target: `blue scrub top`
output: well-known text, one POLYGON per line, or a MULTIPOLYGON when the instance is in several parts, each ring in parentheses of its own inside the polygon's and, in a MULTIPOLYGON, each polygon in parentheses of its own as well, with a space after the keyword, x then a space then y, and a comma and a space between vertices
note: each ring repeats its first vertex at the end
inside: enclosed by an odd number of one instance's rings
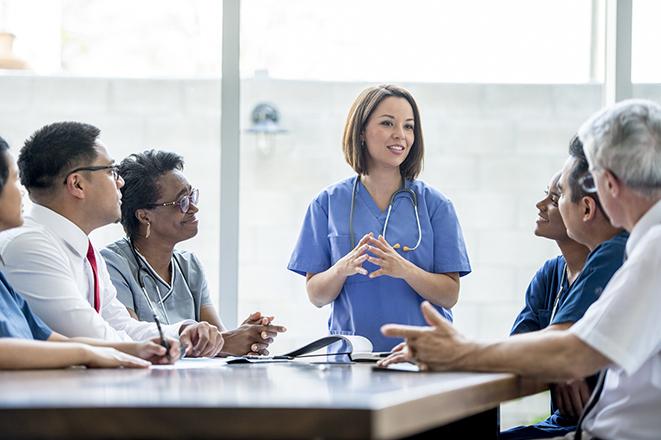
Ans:
POLYGON ((33 314, 26 301, 18 294, 12 288, 2 273, 0 273, 0 337, 5 337, 18 338, 32 340, 47 340, 53 331, 37 316, 33 314))
MULTIPOLYGON (((423 300, 405 281, 387 276, 371 279, 359 273, 347 278, 340 293, 333 303, 329 323, 330 334, 360 335, 366 337, 372 342, 375 351, 388 351, 400 341, 382 336, 380 328, 383 324, 394 323, 413 325, 427 325, 420 311, 420 305, 423 300)), ((353 186, 357 177, 352 177, 326 188, 312 202, 308 208, 298 240, 289 262, 288 269, 300 274, 324 272, 350 251, 349 219, 353 186)), ((444 195, 420 181, 405 181, 406 187, 416 192, 422 238, 419 248, 409 252, 399 251, 402 256, 427 272, 438 273, 458 273, 462 277, 471 271, 462 233, 453 205, 444 195)), ((402 194, 394 200, 385 239, 391 244, 413 247, 417 241, 418 230, 411 198, 402 194)), ((355 203, 353 225, 356 244, 366 233, 373 232, 376 237, 382 233, 387 211, 381 212, 364 186, 359 181, 355 203)), ((451 311, 436 305, 437 310, 448 319, 452 320, 451 311)), ((380 268, 367 261, 363 266, 370 273, 380 268)))
MULTIPOLYGON (((582 270, 571 286, 564 279, 562 291, 559 286, 566 263, 562 256, 549 260, 540 268, 533 278, 526 292, 526 304, 513 325, 511 334, 525 333, 540 330, 552 324, 573 323, 581 319, 585 312, 599 297, 611 278, 623 263, 626 243, 629 235, 625 230, 612 238, 603 242, 590 252, 582 270), (561 293, 556 312, 551 322, 551 314, 557 293, 561 293)), ((561 436, 575 429, 576 420, 562 416, 552 401, 551 406, 551 417, 535 425, 514 428, 500 435, 507 440, 538 438, 549 435, 561 436)), ((596 377, 592 376, 588 381, 593 387, 596 377)))
POLYGON ((551 324, 570 323, 578 321, 589 307, 598 299, 613 275, 620 268, 624 261, 626 242, 629 236, 626 231, 622 231, 610 239, 603 242, 590 252, 584 265, 583 269, 570 288, 561 295, 556 313, 551 324))
POLYGON ((563 275, 566 265, 563 255, 547 260, 543 265, 535 274, 526 290, 524 307, 516 319, 511 330, 511 335, 541 330, 550 325, 550 318, 556 295, 560 292, 561 282, 562 280, 563 291, 568 291, 569 286, 567 278, 563 279, 563 275))
POLYGON ((601 243, 589 254, 581 272, 570 288, 566 278, 560 291, 560 284, 566 263, 563 255, 549 260, 537 271, 526 291, 525 306, 516 319, 511 331, 511 335, 540 330, 552 324, 571 323, 578 321, 593 302, 597 300, 612 276, 623 265, 625 248, 629 234, 624 231, 601 243), (551 322, 551 315, 556 296, 559 292, 560 297, 555 315, 551 322))

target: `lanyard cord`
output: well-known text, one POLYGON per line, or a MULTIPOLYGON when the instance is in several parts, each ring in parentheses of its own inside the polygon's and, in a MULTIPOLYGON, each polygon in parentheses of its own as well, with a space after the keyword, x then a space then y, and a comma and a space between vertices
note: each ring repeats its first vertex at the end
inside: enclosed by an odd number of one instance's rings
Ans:
POLYGON ((568 268, 567 264, 566 264, 562 274, 560 282, 560 286, 557 292, 555 297, 549 322, 549 326, 556 314, 559 303, 560 298, 564 290, 564 284, 567 277, 568 268))

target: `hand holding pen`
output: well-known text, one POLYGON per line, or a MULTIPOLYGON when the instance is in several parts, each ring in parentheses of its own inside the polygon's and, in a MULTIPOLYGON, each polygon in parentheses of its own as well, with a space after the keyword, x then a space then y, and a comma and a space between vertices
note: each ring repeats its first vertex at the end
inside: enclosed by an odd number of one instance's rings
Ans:
POLYGON ((185 354, 185 347, 182 353, 179 341, 172 339, 168 340, 164 335, 160 321, 157 315, 154 312, 153 317, 157 327, 159 335, 159 340, 154 339, 153 342, 157 343, 166 350, 160 356, 156 356, 156 362, 152 359, 152 363, 173 363, 185 354))

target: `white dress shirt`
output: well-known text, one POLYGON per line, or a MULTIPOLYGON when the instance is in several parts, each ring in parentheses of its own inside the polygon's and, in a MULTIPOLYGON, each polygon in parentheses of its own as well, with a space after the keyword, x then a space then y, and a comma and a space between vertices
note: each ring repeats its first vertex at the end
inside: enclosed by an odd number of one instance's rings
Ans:
MULTIPOLYGON (((123 304, 116 298, 116 291, 111 282, 105 261, 95 248, 100 298, 100 313, 94 310, 94 276, 86 256, 89 243, 88 237, 79 227, 63 216, 45 207, 35 204, 26 219, 23 226, 0 233, 0 267, 13 288, 25 298, 34 312, 55 331, 69 337, 82 336, 115 341, 145 340, 159 336, 155 324, 132 319, 123 304)), ((165 336, 177 338, 181 325, 196 322, 191 320, 163 326, 165 336)))
POLYGON ((619 271, 615 273, 599 299, 588 309, 583 318, 569 330, 586 343, 613 361, 609 367, 603 391, 598 401, 583 423, 584 431, 592 436, 607 439, 658 439, 661 435, 661 202, 657 202, 635 225, 626 246, 628 258, 619 271))

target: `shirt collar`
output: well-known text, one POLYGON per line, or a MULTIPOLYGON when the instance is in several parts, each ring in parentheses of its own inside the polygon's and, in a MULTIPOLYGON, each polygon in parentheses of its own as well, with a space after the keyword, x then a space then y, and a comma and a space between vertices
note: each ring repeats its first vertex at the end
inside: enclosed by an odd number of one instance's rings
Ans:
POLYGON ((62 215, 44 206, 35 203, 31 209, 30 216, 34 221, 46 227, 54 234, 63 240, 68 247, 76 254, 82 258, 86 257, 89 244, 89 238, 78 226, 62 215))
POLYGON ((661 199, 647 211, 639 220, 632 229, 631 233, 626 245, 626 251, 627 255, 631 255, 631 253, 641 240, 642 238, 652 227, 661 223, 661 199))

